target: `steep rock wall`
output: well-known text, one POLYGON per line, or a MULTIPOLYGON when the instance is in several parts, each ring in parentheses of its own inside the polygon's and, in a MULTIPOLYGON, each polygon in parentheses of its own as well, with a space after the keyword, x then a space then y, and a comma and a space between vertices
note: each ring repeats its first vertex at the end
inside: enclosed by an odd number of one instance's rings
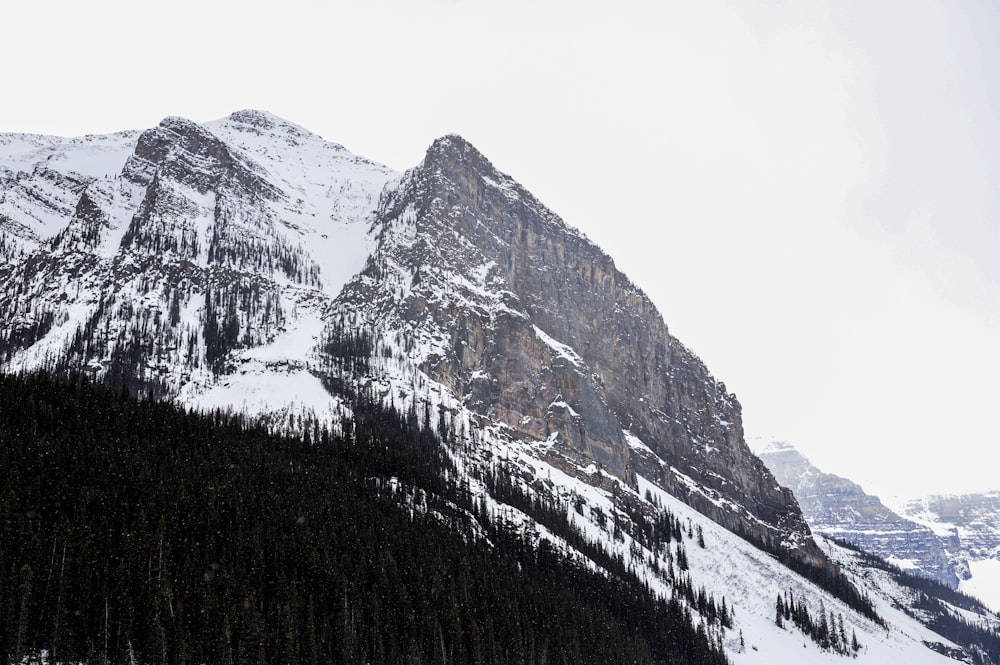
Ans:
POLYGON ((805 549, 818 560, 796 502, 744 444, 739 402, 711 375, 700 360, 671 335, 654 305, 595 244, 567 225, 510 178, 498 172, 476 149, 457 136, 436 140, 425 157, 382 202, 378 218, 380 241, 367 269, 340 297, 345 310, 368 320, 373 329, 393 330, 407 337, 423 372, 464 398, 467 406, 525 438, 553 442, 552 452, 571 471, 593 463, 634 486, 636 473, 651 479, 724 525, 770 542, 805 549))

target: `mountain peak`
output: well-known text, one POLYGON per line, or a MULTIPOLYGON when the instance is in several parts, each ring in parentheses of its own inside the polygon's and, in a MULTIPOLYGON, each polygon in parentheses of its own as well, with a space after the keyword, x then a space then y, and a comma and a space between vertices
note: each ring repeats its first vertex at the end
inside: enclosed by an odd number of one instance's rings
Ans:
MULTIPOLYGON (((430 144, 424 162, 400 176, 267 111, 243 110, 204 124, 171 115, 142 133, 76 143, 44 137, 0 140, 0 232, 28 240, 0 244, 0 369, 14 372, 44 367, 171 399, 186 407, 260 415, 267 428, 308 431, 310 423, 344 431, 384 406, 405 413, 409 433, 438 431, 418 442, 420 459, 445 461, 445 478, 428 486, 405 475, 386 481, 408 514, 419 504, 432 522, 440 515, 464 537, 485 539, 493 526, 512 530, 521 543, 551 543, 549 549, 614 578, 630 570, 661 598, 681 602, 693 621, 712 626, 692 594, 697 585, 723 591, 749 622, 743 626, 770 662, 802 653, 800 632, 775 626, 772 588, 793 590, 803 607, 833 606, 833 598, 783 566, 817 566, 811 575, 858 612, 847 612, 846 626, 870 637, 869 662, 927 662, 890 652, 873 608, 832 565, 838 547, 818 548, 791 491, 781 486, 745 444, 740 404, 693 353, 671 335, 655 306, 598 246, 570 227, 460 135, 448 134, 430 144), (445 502, 452 478, 478 509, 445 502), (677 575, 681 554, 690 551, 690 568, 677 575)), ((841 482, 838 496, 857 497, 854 488, 841 482)), ((877 579, 858 573, 859 587, 877 579)), ((724 639, 721 626, 705 635, 724 639)), ((736 650, 733 630, 724 648, 736 650)), ((877 518, 876 506, 859 504, 877 518)))
POLYGON ((235 126, 252 130, 258 133, 285 133, 303 136, 313 134, 312 132, 296 124, 265 110, 249 109, 234 111, 222 121, 235 126))
POLYGON ((171 143, 179 137, 181 141, 185 142, 190 146, 196 143, 218 143, 218 139, 202 125, 187 118, 179 116, 167 116, 161 120, 157 127, 143 132, 139 139, 139 143, 147 142, 154 136, 171 143), (163 129, 169 133, 164 134, 163 129))
POLYGON ((457 134, 448 134, 435 140, 428 149, 424 161, 425 167, 440 167, 446 164, 463 169, 470 169, 480 173, 492 173, 496 170, 489 160, 474 146, 463 137, 457 134))
POLYGON ((234 139, 236 143, 245 147, 251 143, 259 147, 272 140, 276 140, 285 145, 296 149, 304 143, 322 143, 325 147, 340 151, 346 150, 342 145, 327 141, 310 130, 267 111, 254 109, 237 110, 224 118, 205 123, 205 127, 220 136, 234 139))
POLYGON ((253 109, 243 109, 232 113, 227 117, 231 121, 259 127, 263 129, 271 129, 278 125, 289 124, 287 121, 265 110, 253 109))
POLYGON ((951 588, 956 588, 958 581, 955 568, 943 543, 929 529, 887 508, 878 497, 866 493, 861 486, 848 479, 825 472, 816 467, 791 444, 786 442, 771 442, 759 451, 759 456, 771 470, 778 481, 792 490, 810 526, 815 532, 851 541, 874 554, 900 562, 912 571, 937 580, 951 588))
POLYGON ((801 455, 792 443, 784 441, 771 441, 760 446, 755 446, 755 452, 758 456, 765 455, 783 453, 795 453, 801 455))
POLYGON ((470 142, 460 135, 456 133, 449 133, 434 140, 429 150, 444 150, 457 149, 465 152, 477 150, 470 142))
MULTIPOLYGON (((218 121, 204 123, 204 127, 223 122, 227 122, 234 125, 240 125, 254 129, 258 132, 271 132, 276 129, 280 128, 284 129, 293 128, 301 132, 306 132, 302 128, 267 111, 254 109, 246 109, 233 112, 228 116, 218 121)), ((181 116, 168 116, 160 120, 159 127, 169 129, 181 133, 197 129, 201 129, 203 125, 181 116)))
POLYGON ((197 124, 189 119, 179 116, 167 116, 162 119, 158 125, 158 127, 170 130, 179 133, 185 133, 197 127, 197 124))

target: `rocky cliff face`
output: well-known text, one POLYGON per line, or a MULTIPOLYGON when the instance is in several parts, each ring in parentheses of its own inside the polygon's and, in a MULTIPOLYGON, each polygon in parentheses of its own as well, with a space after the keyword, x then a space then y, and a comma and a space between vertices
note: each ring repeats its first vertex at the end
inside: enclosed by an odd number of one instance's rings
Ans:
POLYGON ((933 530, 899 515, 888 508, 876 497, 868 494, 858 485, 847 479, 823 472, 810 463, 804 456, 787 443, 775 443, 760 453, 760 458, 771 469, 778 481, 793 491, 810 526, 817 532, 852 542, 867 550, 917 573, 935 579, 955 589, 959 582, 953 557, 933 530))
POLYGON ((546 459, 568 473, 578 474, 592 464, 634 486, 637 474, 652 480, 726 526, 776 544, 809 548, 808 532, 792 494, 779 485, 744 443, 739 403, 688 349, 672 336, 651 301, 617 269, 610 258, 578 232, 570 228, 510 178, 498 172, 478 151, 458 136, 436 140, 420 166, 406 174, 399 187, 386 195, 377 214, 378 244, 365 270, 341 294, 338 325, 362 325, 389 341, 402 339, 409 359, 485 421, 503 425, 511 437, 544 443, 546 459))

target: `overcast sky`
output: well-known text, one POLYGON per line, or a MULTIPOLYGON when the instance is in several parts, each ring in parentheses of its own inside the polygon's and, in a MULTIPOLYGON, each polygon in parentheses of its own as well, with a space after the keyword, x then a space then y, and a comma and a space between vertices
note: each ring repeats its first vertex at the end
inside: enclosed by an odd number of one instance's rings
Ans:
POLYGON ((416 165, 435 136, 459 132, 565 219, 601 245, 654 300, 671 328, 742 401, 747 436, 790 441, 825 470, 850 477, 878 495, 1000 488, 997 470, 1000 356, 1000 5, 984 1, 732 2, 455 0, 226 2, 178 0, 162 3, 51 0, 6 6, 2 28, 0 130, 70 135, 150 127, 169 114, 206 122, 242 108, 264 108, 398 170, 416 165))

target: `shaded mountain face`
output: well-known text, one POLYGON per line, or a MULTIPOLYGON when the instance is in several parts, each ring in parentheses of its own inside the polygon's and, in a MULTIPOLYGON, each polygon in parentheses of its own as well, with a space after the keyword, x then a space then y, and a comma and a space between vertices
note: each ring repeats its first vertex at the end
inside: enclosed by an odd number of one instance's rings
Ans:
POLYGON ((774 443, 760 453, 760 457, 781 483, 793 491, 810 526, 817 532, 852 542, 866 550, 896 563, 912 572, 935 579, 952 588, 957 588, 959 582, 955 560, 944 543, 932 529, 899 515, 888 508, 877 497, 867 494, 860 486, 845 478, 822 472, 788 443, 774 443))
POLYGON ((1 350, 6 370, 43 367, 84 372, 116 383, 134 385, 196 406, 233 408, 283 419, 296 412, 326 418, 344 412, 343 402, 323 386, 377 387, 383 399, 435 415, 493 441, 513 442, 566 475, 609 488, 619 481, 634 490, 647 479, 731 529, 822 562, 792 494, 781 487, 743 442, 740 404, 691 352, 672 336, 652 303, 598 247, 567 225, 459 136, 443 137, 431 146, 423 162, 402 177, 281 119, 249 110, 206 125, 170 117, 151 130, 86 139, 4 136, 0 213, 4 257, 0 279, 1 350), (345 370, 323 342, 361 335, 371 346, 371 362, 345 370))

